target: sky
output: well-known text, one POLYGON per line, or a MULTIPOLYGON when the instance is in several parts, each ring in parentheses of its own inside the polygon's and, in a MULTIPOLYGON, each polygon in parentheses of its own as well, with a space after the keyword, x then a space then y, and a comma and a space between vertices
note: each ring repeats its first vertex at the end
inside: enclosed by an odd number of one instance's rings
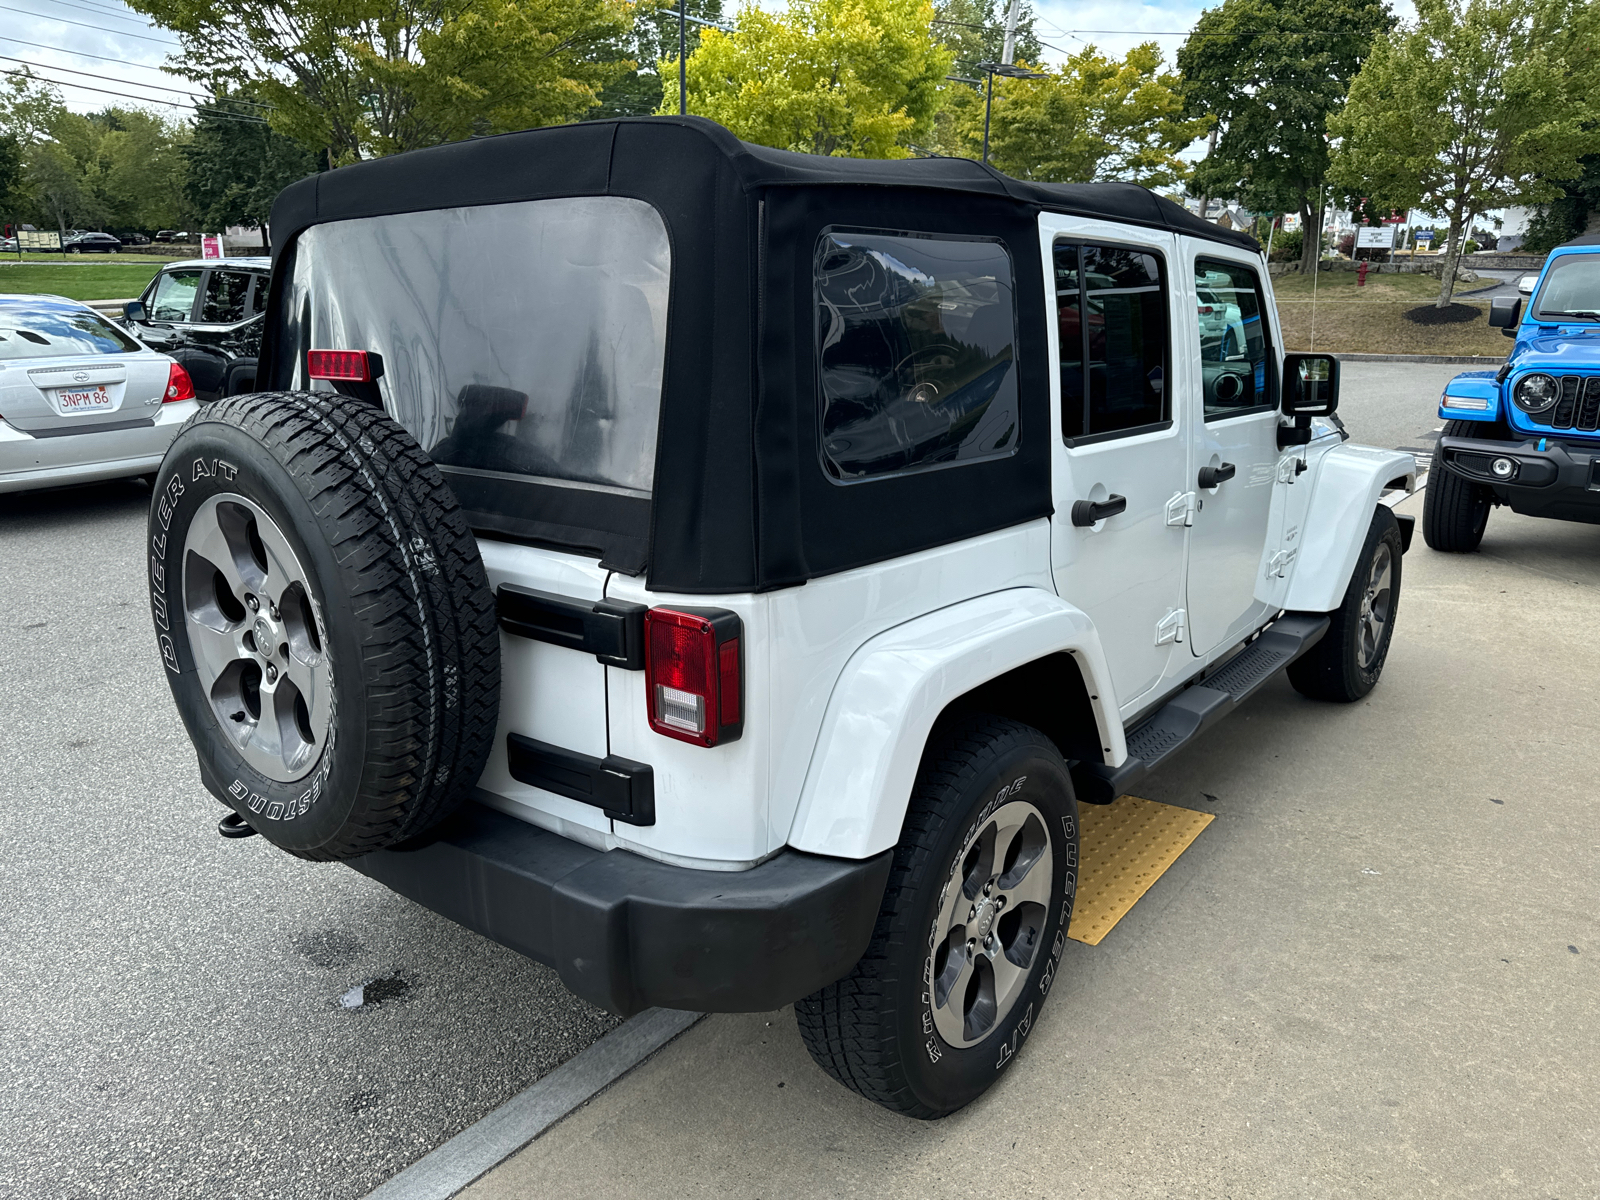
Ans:
MULTIPOLYGON (((110 104, 138 103, 173 116, 184 115, 199 92, 197 86, 159 69, 177 46, 172 36, 116 0, 0 0, 0 71, 18 71, 25 65, 60 84, 64 101, 76 111, 91 112, 110 104)), ((1157 41, 1169 62, 1206 5, 1199 0, 1175 0, 1143 4, 1106 0, 1035 0, 1037 33, 1045 44, 1047 61, 1058 62, 1090 43, 1117 57, 1146 39, 1157 41)), ((1415 17, 1410 0, 1399 0, 1394 7, 1403 20, 1415 17)), ((765 7, 781 7, 781 0, 763 0, 765 7)), ((732 11, 736 3, 725 0, 725 9, 732 11)))

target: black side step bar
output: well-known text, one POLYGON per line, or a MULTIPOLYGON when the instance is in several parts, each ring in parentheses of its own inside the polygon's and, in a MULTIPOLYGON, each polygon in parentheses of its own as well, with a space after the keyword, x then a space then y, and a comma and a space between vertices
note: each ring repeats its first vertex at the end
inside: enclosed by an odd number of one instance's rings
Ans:
POLYGON ((1255 641, 1199 683, 1179 693, 1127 735, 1128 760, 1114 768, 1101 763, 1081 762, 1071 770, 1074 784, 1080 802, 1110 804, 1206 728, 1216 723, 1273 677, 1316 645, 1329 629, 1330 619, 1327 615, 1295 614, 1284 616, 1265 629, 1255 641))

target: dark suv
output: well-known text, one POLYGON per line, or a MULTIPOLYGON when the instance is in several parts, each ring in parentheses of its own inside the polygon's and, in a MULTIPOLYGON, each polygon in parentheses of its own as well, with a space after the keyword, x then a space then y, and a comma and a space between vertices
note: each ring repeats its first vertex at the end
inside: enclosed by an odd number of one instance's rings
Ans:
POLYGON ((201 402, 253 390, 270 272, 270 259, 262 257, 215 260, 188 260, 167 264, 146 288, 140 298, 124 306, 125 325, 148 345, 173 356, 188 371, 201 402))

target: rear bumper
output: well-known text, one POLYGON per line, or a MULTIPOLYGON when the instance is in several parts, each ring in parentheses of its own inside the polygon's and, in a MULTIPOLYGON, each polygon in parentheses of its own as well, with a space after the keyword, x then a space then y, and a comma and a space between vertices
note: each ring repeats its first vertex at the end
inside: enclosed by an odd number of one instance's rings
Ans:
POLYGON ((381 851, 350 861, 353 868, 434 911, 556 970, 572 993, 623 1017, 653 1006, 710 1012, 768 1012, 847 975, 867 946, 886 885, 892 851, 861 862, 834 859, 788 850, 745 872, 713 872, 666 865, 622 850, 596 851, 473 802, 425 845, 381 851))
POLYGON ((1490 488, 1498 500, 1524 515, 1600 523, 1600 440, 1591 447, 1575 442, 1563 442, 1551 438, 1514 441, 1452 437, 1439 439, 1436 463, 1461 478, 1490 488), (1512 463, 1512 474, 1508 477, 1496 475, 1492 468, 1497 459, 1512 463))
POLYGON ((152 424, 131 428, 38 437, 0 420, 0 493, 68 485, 155 473, 182 423, 199 407, 193 400, 162 405, 154 412, 152 424))

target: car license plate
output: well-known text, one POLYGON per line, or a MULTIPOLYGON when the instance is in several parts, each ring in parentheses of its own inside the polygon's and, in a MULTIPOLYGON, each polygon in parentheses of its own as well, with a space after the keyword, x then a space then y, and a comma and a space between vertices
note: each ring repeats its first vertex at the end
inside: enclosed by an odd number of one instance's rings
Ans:
POLYGON ((63 415, 111 410, 114 406, 114 400, 103 384, 92 388, 82 389, 62 389, 57 392, 58 408, 63 415))

